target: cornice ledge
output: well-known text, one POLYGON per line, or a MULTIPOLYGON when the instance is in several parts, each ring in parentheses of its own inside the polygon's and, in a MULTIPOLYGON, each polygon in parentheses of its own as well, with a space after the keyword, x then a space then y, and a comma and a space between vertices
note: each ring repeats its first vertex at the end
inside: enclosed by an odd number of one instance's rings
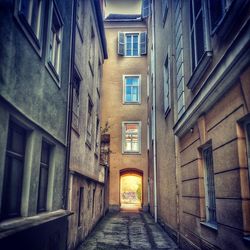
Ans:
POLYGON ((177 121, 173 128, 175 135, 179 137, 183 136, 195 123, 199 116, 209 110, 224 94, 235 82, 240 74, 250 63, 250 19, 249 17, 242 27, 221 59, 213 69, 211 73, 207 78, 199 91, 194 97, 192 101, 183 114, 177 121))

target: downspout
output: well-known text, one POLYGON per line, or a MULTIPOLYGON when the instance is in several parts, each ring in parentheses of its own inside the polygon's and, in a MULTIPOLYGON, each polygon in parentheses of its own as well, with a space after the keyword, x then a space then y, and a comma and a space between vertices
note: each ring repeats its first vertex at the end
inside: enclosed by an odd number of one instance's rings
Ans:
POLYGON ((66 155, 65 171, 64 186, 64 196, 63 205, 64 209, 68 209, 68 190, 69 180, 68 182, 69 176, 70 155, 71 145, 71 134, 72 114, 73 93, 73 84, 72 86, 73 80, 74 65, 75 55, 75 31, 76 27, 75 23, 76 17, 76 1, 73 1, 72 15, 70 16, 72 17, 71 22, 71 29, 70 50, 70 57, 69 74, 68 99, 67 120, 66 141, 67 146, 66 155))
POLYGON ((157 196, 157 182, 156 184, 157 178, 157 170, 156 147, 156 93, 155 74, 156 70, 155 65, 155 22, 155 4, 154 0, 152 0, 152 35, 153 55, 153 100, 153 139, 154 137, 153 144, 153 163, 154 183, 154 218, 156 223, 157 221, 157 196))

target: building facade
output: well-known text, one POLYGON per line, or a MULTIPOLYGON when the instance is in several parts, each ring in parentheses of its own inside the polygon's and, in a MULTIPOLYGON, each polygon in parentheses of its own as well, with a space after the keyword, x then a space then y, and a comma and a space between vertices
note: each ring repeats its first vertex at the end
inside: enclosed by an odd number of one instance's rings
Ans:
MULTIPOLYGON (((102 103, 101 107, 102 113, 102 126, 108 125, 110 137, 110 179, 109 208, 112 210, 119 210, 120 208, 137 207, 142 208, 146 210, 148 206, 148 180, 147 141, 147 41, 146 25, 141 19, 141 15, 135 14, 130 15, 117 13, 110 13, 106 18, 104 22, 107 39, 109 59, 104 63, 103 86, 101 93, 102 99, 102 103), (133 187, 128 187, 128 183, 129 177, 133 182, 133 187)), ((135 1, 136 6, 138 1, 135 1)))
POLYGON ((104 32, 102 8, 102 1, 89 1, 77 0, 75 8, 75 18, 73 30, 73 41, 72 48, 73 54, 72 73, 71 106, 71 129, 69 166, 68 209, 74 213, 69 219, 68 249, 74 249, 78 244, 82 242, 105 212, 104 204, 106 187, 104 186, 106 169, 106 164, 100 164, 100 144, 101 146, 100 133, 100 104, 101 80, 103 71, 102 66, 107 57, 106 40, 104 32))
POLYGON ((71 1, 30 1, 16 0, 14 1, 1 1, 0 8, 0 52, 1 56, 0 75, 0 199, 0 241, 1 249, 60 249, 64 249, 66 245, 67 233, 67 218, 69 214, 66 209, 66 191, 64 187, 66 173, 67 129, 68 91, 70 76, 70 66, 71 22, 73 6, 71 1))
POLYGON ((151 11, 147 17, 149 41, 152 42, 149 62, 150 68, 149 75, 152 79, 150 88, 149 105, 154 112, 148 114, 151 122, 151 139, 155 139, 156 146, 150 149, 149 166, 149 175, 151 183, 156 181, 157 188, 151 185, 151 198, 156 194, 156 199, 150 199, 150 211, 167 231, 177 240, 183 249, 249 249, 250 223, 249 141, 250 59, 249 55, 250 47, 250 22, 249 18, 250 2, 246 1, 143 1, 147 4, 151 2, 150 7, 151 11), (154 162, 154 153, 156 153, 156 161, 154 162))

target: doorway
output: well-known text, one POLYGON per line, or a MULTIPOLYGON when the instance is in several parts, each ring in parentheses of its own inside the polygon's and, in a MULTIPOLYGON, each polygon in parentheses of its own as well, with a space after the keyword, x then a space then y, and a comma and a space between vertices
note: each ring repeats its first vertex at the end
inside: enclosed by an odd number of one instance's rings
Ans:
POLYGON ((138 171, 137 171, 125 170, 127 171, 122 171, 120 174, 120 205, 121 209, 140 209, 142 206, 142 173, 138 171))

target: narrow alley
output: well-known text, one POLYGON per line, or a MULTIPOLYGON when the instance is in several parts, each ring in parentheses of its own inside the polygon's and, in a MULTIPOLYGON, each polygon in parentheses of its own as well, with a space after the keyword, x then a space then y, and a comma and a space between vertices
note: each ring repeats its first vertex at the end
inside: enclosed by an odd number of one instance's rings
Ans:
POLYGON ((0 0, 0 250, 97 250, 154 249, 213 250, 250 250, 250 0, 0 0))
POLYGON ((173 241, 162 229, 159 225, 154 222, 152 218, 148 213, 142 212, 137 212, 123 211, 121 212, 109 213, 97 226, 93 232, 87 240, 81 245, 76 250, 82 250, 107 249, 111 250, 116 249, 155 249, 153 250, 162 249, 178 249, 177 245, 173 241))

